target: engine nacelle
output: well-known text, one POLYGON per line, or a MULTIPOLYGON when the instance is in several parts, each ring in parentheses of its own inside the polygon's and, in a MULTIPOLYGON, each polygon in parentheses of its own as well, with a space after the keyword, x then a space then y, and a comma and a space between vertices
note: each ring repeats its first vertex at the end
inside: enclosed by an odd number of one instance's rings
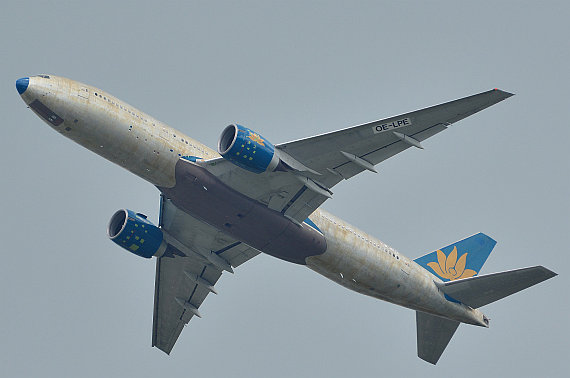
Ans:
POLYGON ((274 170, 280 162, 273 145, 260 135, 245 127, 237 124, 233 124, 226 127, 222 133, 218 142, 218 151, 221 156, 240 167, 255 173, 261 173, 274 170))
POLYGON ((110 239, 117 244, 130 252, 142 257, 149 258, 153 256, 162 254, 165 250, 167 245, 164 241, 164 236, 162 230, 151 223, 144 215, 125 209, 121 209, 116 212, 109 221, 107 232, 110 239))

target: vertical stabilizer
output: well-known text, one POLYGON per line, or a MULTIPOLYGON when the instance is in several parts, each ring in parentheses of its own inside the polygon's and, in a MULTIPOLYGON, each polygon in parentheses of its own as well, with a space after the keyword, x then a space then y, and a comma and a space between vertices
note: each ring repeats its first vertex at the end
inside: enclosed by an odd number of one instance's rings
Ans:
POLYGON ((441 278, 444 282, 476 276, 479 272, 496 244, 496 241, 481 232, 477 234, 430 253, 414 260, 418 264, 430 272, 441 278))

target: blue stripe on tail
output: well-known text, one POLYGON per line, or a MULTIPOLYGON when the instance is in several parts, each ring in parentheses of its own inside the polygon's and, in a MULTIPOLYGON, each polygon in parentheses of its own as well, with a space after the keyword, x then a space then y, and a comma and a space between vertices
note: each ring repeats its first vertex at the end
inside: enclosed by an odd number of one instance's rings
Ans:
POLYGON ((414 260, 418 264, 444 281, 451 281, 476 276, 479 272, 496 244, 496 241, 481 232, 477 234, 430 253, 414 260))

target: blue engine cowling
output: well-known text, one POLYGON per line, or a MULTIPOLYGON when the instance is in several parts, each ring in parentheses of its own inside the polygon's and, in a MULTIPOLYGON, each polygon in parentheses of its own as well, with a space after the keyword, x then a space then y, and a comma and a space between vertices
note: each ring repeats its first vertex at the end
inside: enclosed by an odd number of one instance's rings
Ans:
POLYGON ((275 152, 274 146, 268 141, 260 135, 245 127, 237 124, 233 124, 226 127, 222 133, 218 142, 218 151, 222 157, 242 168, 258 174, 267 171, 271 171, 277 167, 279 160, 275 152))
POLYGON ((116 212, 109 221, 107 232, 110 239, 117 244, 130 252, 142 257, 150 258, 158 253, 163 253, 166 247, 162 230, 147 220, 145 216, 127 209, 121 209, 116 212))

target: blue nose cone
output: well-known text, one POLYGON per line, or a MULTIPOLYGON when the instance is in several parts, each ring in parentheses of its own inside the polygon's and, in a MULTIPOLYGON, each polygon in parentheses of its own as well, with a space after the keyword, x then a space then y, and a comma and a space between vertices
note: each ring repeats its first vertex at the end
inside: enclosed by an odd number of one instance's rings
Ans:
POLYGON ((25 92, 28 87, 29 83, 29 78, 27 77, 23 78, 21 78, 16 81, 16 87, 19 94, 21 95, 25 92))

